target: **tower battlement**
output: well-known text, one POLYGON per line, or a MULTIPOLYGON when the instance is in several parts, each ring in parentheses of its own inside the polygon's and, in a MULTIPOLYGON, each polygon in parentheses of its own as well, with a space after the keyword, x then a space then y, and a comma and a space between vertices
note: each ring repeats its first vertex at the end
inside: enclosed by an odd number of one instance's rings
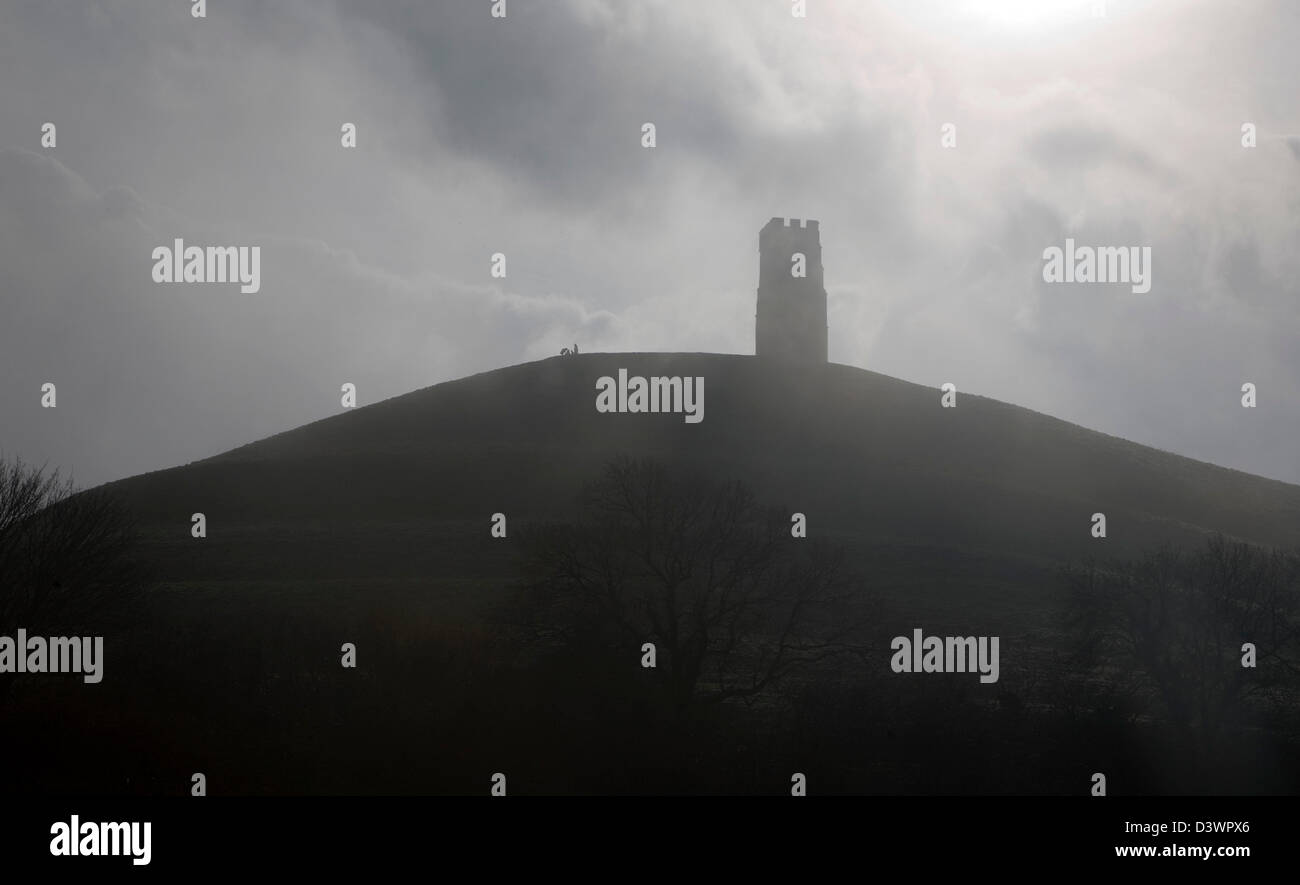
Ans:
POLYGON ((760 357, 807 363, 827 361, 827 309, 822 267, 819 222, 812 219, 773 217, 761 230, 759 239, 760 273, 756 314, 756 354, 760 357))
POLYGON ((798 241, 808 237, 819 241, 819 221, 811 219, 805 219, 773 217, 763 228, 760 234, 760 251, 770 243, 775 244, 790 239, 798 241))
POLYGON ((797 227, 803 229, 810 228, 814 230, 818 229, 819 223, 817 220, 809 219, 773 217, 765 227, 786 227, 784 228, 797 227))

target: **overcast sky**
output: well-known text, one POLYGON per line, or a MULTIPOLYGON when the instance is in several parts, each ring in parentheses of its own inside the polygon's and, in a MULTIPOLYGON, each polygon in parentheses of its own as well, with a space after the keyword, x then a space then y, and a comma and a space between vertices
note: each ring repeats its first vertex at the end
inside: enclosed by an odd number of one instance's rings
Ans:
POLYGON ((772 215, 820 219, 833 361, 1009 401, 1141 443, 1263 475, 1300 483, 1300 3, 1107 1, 1104 18, 1091 18, 1092 0, 807 0, 807 18, 792 17, 790 0, 508 0, 506 19, 493 19, 490 2, 208 1, 206 20, 191 17, 189 1, 70 3, 9 0, 0 7, 0 451, 69 470, 83 486, 191 461, 339 412, 340 384, 356 383, 361 405, 473 373, 547 356, 576 341, 581 349, 752 352, 758 230, 772 215), (154 284, 152 250, 179 237, 197 245, 261 245, 262 291, 244 296, 235 286, 154 284), (1079 244, 1151 246, 1153 287, 1044 284, 1042 251, 1070 236, 1079 244), (40 409, 40 386, 57 383, 58 408, 40 409), (507 255, 507 279, 489 276, 492 252, 507 255), (1259 407, 1241 408, 1241 384, 1257 384, 1259 407), (357 149, 340 146, 342 123, 357 124, 357 149), (642 123, 657 125, 657 147, 641 147, 642 123), (57 146, 41 147, 43 123, 57 125, 57 146), (1257 126, 1257 148, 1242 147, 1244 122, 1257 126), (956 125, 956 148, 940 144, 944 123, 956 125))

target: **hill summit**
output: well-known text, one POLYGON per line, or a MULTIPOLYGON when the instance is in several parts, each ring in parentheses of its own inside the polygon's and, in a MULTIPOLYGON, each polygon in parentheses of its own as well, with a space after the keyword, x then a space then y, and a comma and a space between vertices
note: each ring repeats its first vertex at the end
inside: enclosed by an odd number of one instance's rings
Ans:
POLYGON ((487 552, 489 515, 504 512, 511 522, 561 518, 603 461, 619 454, 651 457, 714 477, 745 480, 763 501, 807 514, 811 533, 853 544, 917 545, 1048 561, 1139 551, 1216 532, 1265 545, 1287 545, 1300 535, 1300 487, 1168 454, 984 397, 959 392, 956 408, 942 408, 940 391, 848 366, 769 363, 753 356, 680 353, 584 353, 517 365, 437 385, 315 422, 198 462, 115 482, 159 547, 175 553, 176 580, 215 577, 254 579, 296 562, 312 574, 441 575, 469 549, 487 552), (602 412, 597 406, 601 377, 618 377, 621 369, 631 376, 694 378, 707 390, 707 413, 699 423, 685 423, 680 414, 602 412), (187 527, 192 512, 204 512, 212 528, 206 552, 196 552, 187 527), (1093 538, 1091 517, 1106 514, 1107 538, 1093 538))

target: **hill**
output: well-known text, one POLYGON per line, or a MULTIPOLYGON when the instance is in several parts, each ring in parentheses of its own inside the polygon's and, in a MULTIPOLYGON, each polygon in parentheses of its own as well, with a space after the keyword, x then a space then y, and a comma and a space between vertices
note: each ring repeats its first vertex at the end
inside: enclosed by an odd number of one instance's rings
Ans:
POLYGON ((811 532, 846 543, 950 549, 1046 564, 1091 555, 1130 555, 1164 542, 1184 542, 1214 531, 1269 546, 1293 544, 1300 535, 1300 488, 1145 447, 991 399, 960 392, 957 408, 941 408, 939 391, 840 364, 796 370, 762 364, 753 357, 703 354, 581 354, 514 366, 423 389, 301 427, 196 463, 116 482, 153 541, 166 578, 180 581, 363 577, 406 578, 491 573, 502 549, 488 537, 489 515, 504 512, 512 524, 563 517, 581 486, 615 453, 644 455, 751 484, 760 499, 807 514, 811 532), (630 375, 704 377, 704 419, 695 425, 673 414, 600 414, 595 407, 595 381, 624 367, 630 375), (211 527, 206 545, 190 543, 189 515, 204 511, 211 527), (1093 512, 1106 513, 1108 535, 1103 541, 1090 536, 1093 512))
MULTIPOLYGON (((1068 648, 1063 566, 1091 557, 1119 561, 1167 545, 1191 550, 1215 533, 1265 546, 1292 546, 1300 535, 1300 488, 1147 448, 991 399, 960 392, 956 408, 941 408, 939 391, 838 364, 796 369, 729 354, 594 354, 556 357, 447 382, 347 412, 197 462, 110 484, 138 519, 144 557, 158 578, 125 631, 106 638, 109 675, 93 694, 46 681, 18 695, 0 751, 27 760, 8 790, 178 794, 203 770, 213 793, 483 793, 491 772, 510 771, 512 790, 526 793, 767 792, 788 789, 789 771, 815 769, 820 793, 1083 793, 1090 772, 1107 771, 1116 792, 1287 792, 1300 786, 1295 687, 1271 689, 1272 707, 1233 707, 1219 720, 1188 724, 1161 706, 1183 689, 1139 677, 1129 662, 1082 666, 1068 648), (499 613, 515 603, 521 534, 534 525, 573 518, 582 488, 618 455, 651 456, 678 474, 743 480, 761 502, 806 515, 809 535, 844 549, 850 586, 872 614, 873 647, 860 657, 809 672, 752 707, 728 704, 675 716, 661 706, 656 672, 638 667, 639 646, 575 644, 523 655, 499 613), (890 671, 888 641, 913 632, 1001 637, 1001 680, 987 686, 963 673, 902 677, 890 671), (596 409, 597 379, 631 375, 703 378, 703 421, 689 424, 681 414, 608 414, 596 409), (191 513, 207 516, 207 538, 191 538, 191 513), (357 668, 339 666, 344 642, 356 646, 357 668), (509 520, 505 539, 489 534, 495 512, 509 520), (1107 538, 1091 536, 1095 512, 1107 515, 1107 538)), ((1237 672, 1233 635, 1214 666, 1237 672)))

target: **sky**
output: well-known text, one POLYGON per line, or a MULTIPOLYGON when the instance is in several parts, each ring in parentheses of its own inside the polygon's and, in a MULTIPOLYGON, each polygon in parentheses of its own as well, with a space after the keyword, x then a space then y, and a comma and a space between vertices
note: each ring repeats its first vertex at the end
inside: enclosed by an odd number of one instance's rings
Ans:
POLYGON ((549 356, 576 342, 583 351, 752 352, 758 232, 771 216, 819 219, 829 303, 829 359, 937 388, 944 382, 1134 441, 1260 475, 1300 484, 1300 140, 1300 3, 1089 0, 807 0, 802 18, 794 0, 506 0, 505 18, 492 16, 492 1, 208 0, 205 18, 194 18, 189 0, 77 3, 9 0, 0 6, 0 453, 62 470, 84 486, 190 462, 342 411, 340 385, 355 383, 359 406, 474 373, 549 356), (235 285, 154 283, 152 250, 179 238, 190 244, 261 246, 261 291, 243 295, 235 285), (1151 290, 1138 295, 1127 285, 1044 282, 1044 249, 1077 244, 1151 247, 1151 290), (41 408, 44 383, 56 383, 57 408, 41 408), (1256 384, 1257 407, 1241 407, 1243 383, 1256 384), (506 278, 491 276, 493 253, 506 255, 506 278), (342 146, 342 124, 356 125, 356 148, 342 146), (655 147, 642 146, 643 123, 655 124, 655 147), (56 145, 42 145, 44 123, 56 124, 56 145))

